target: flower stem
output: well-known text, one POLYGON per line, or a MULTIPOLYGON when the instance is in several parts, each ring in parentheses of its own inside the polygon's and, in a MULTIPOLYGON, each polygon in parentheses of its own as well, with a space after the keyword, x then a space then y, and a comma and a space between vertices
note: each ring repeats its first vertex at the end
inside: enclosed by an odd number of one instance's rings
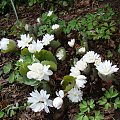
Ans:
POLYGON ((17 21, 19 21, 18 18, 18 17, 15 6, 13 2, 13 0, 10 0, 15 14, 17 21))

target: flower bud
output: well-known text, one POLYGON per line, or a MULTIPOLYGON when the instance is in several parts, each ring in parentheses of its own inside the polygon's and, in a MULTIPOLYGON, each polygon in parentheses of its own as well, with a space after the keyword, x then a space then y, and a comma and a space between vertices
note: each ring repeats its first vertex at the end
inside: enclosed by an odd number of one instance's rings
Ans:
POLYGON ((60 97, 56 97, 53 101, 53 106, 58 109, 60 109, 63 103, 63 99, 60 97))

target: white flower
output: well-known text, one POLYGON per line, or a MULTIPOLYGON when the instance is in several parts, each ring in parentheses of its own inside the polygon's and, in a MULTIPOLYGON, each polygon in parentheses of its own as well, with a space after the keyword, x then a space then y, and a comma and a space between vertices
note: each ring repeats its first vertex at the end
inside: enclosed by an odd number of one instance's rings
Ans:
POLYGON ((53 12, 54 11, 49 11, 47 15, 47 16, 51 16, 53 12))
POLYGON ((78 68, 74 67, 71 67, 70 72, 71 70, 70 76, 76 77, 80 75, 81 74, 78 68))
POLYGON ((111 66, 113 65, 112 64, 109 59, 108 61, 106 60, 103 62, 99 63, 98 67, 97 65, 96 68, 100 74, 105 75, 110 75, 115 72, 117 72, 119 68, 118 69, 116 65, 111 66))
POLYGON ((64 56, 64 51, 65 50, 61 49, 57 52, 56 56, 60 61, 64 56))
POLYGON ((54 24, 53 26, 52 24, 52 30, 58 29, 60 26, 58 24, 54 24))
POLYGON ((53 106, 58 109, 60 109, 63 103, 63 99, 62 99, 64 96, 64 91, 62 90, 58 91, 60 92, 56 92, 56 95, 59 97, 56 97, 53 101, 53 106))
POLYGON ((87 78, 83 75, 79 75, 78 77, 77 75, 76 82, 76 86, 79 88, 84 88, 86 86, 84 85, 87 81, 86 80, 87 78))
POLYGON ((51 41, 54 40, 54 35, 47 34, 46 33, 43 37, 42 41, 43 45, 47 45, 50 44, 51 41))
POLYGON ((78 51, 80 53, 85 53, 86 50, 85 47, 81 47, 78 51))
POLYGON ((21 58, 17 61, 21 62, 25 61, 21 58))
POLYGON ((82 100, 83 92, 77 88, 76 87, 72 88, 69 92, 68 90, 68 94, 67 97, 73 102, 78 102, 82 100))
POLYGON ((31 103, 30 108, 35 112, 39 112, 43 110, 44 109, 46 113, 49 113, 49 108, 47 107, 51 106, 49 107, 53 107, 52 104, 52 100, 48 99, 50 95, 51 94, 46 94, 48 93, 44 90, 42 90, 39 92, 36 90, 34 91, 31 93, 30 92, 31 97, 28 97, 28 102, 31 103))
POLYGON ((21 46, 21 50, 22 49, 29 46, 29 43, 32 41, 32 37, 29 36, 29 33, 28 35, 24 34, 25 35, 21 35, 21 40, 17 40, 19 49, 21 46))
POLYGON ((88 52, 84 55, 82 59, 84 59, 82 60, 88 63, 94 63, 97 56, 100 56, 98 54, 93 51, 90 51, 88 52))
POLYGON ((75 66, 78 70, 83 71, 87 68, 87 63, 81 59, 80 60, 76 62, 75 66))
POLYGON ((33 63, 32 65, 28 65, 28 69, 31 71, 27 72, 27 77, 30 79, 35 79, 41 81, 41 80, 45 80, 49 81, 49 76, 53 74, 54 73, 50 70, 49 69, 50 65, 43 65, 40 63, 33 63))
POLYGON ((37 18, 37 22, 40 23, 41 23, 41 19, 39 18, 37 18))
POLYGON ((68 41, 68 45, 71 47, 73 47, 75 43, 75 39, 71 39, 71 41, 68 41))
POLYGON ((8 46, 7 46, 9 43, 9 39, 5 38, 2 38, 0 42, 0 49, 3 50, 7 50, 8 46))
POLYGON ((32 44, 30 44, 28 48, 29 52, 33 53, 37 51, 38 52, 40 52, 43 47, 43 45, 41 41, 37 40, 37 42, 33 41, 32 40, 32 44))

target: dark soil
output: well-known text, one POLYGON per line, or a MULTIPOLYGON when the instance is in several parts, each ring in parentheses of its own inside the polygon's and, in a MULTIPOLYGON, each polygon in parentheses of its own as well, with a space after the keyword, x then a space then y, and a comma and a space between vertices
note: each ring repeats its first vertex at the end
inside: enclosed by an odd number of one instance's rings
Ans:
MULTIPOLYGON (((76 113, 80 112, 79 111, 79 104, 73 104, 69 103, 67 99, 65 99, 65 103, 66 103, 61 109, 57 111, 58 110, 51 109, 51 114, 46 114, 43 112, 36 113, 32 112, 32 110, 28 108, 25 110, 21 110, 17 111, 15 115, 11 118, 10 118, 6 115, 3 120, 75 120, 76 113)), ((30 86, 27 86, 22 84, 18 84, 8 85, 6 78, 4 80, 0 80, 0 84, 1 84, 3 88, 1 92, 0 93, 0 109, 4 109, 7 105, 12 104, 18 103, 22 105, 27 101, 27 98, 32 90, 30 86)), ((117 32, 113 35, 109 41, 89 41, 89 50, 93 50, 98 53, 100 54, 103 59, 109 59, 120 68, 120 55, 117 50, 118 50, 118 44, 120 44, 120 25, 118 24, 117 32), (112 57, 108 57, 107 54, 108 51, 111 51, 112 55, 112 57)), ((102 6, 107 3, 109 3, 112 7, 116 13, 115 19, 117 22, 120 18, 120 0, 106 0, 103 2, 99 3, 99 7, 94 3, 88 0, 87 2, 81 2, 81 0, 77 0, 76 2, 69 11, 63 11, 67 14, 63 15, 59 15, 60 17, 66 19, 64 20, 68 21, 77 16, 87 14, 88 12, 92 12, 96 10, 97 8, 102 6), (93 5, 94 7, 91 6, 93 5)), ((31 8, 27 8, 26 6, 22 6, 17 9, 18 15, 20 20, 25 19, 26 23, 30 23, 32 25, 37 22, 36 21, 36 20, 44 10, 40 6, 36 5, 31 8)), ((94 76, 90 76, 91 84, 89 85, 84 90, 84 96, 92 98, 97 101, 103 94, 103 92, 101 88, 103 87, 102 83, 98 80, 100 78, 95 78, 95 81, 93 77, 94 76)), ((13 25, 16 20, 12 10, 8 12, 10 13, 5 16, 0 16, 0 29, 3 30, 8 30, 8 32, 13 25)), ((58 70, 58 73, 53 77, 58 80, 58 84, 61 81, 63 76, 69 73, 69 68, 68 70, 69 63, 70 62, 68 62, 70 58, 69 57, 67 62, 67 59, 64 63, 60 63, 60 67, 62 69, 58 70), (64 66, 63 69, 61 66, 64 66), (65 71, 64 73, 62 72, 65 71)), ((106 113, 105 120, 112 120, 113 118, 116 120, 120 120, 120 110, 115 110, 115 112, 111 110, 110 109, 110 114, 106 113)), ((119 92, 120 92, 120 88, 118 83, 120 83, 120 69, 119 71, 116 75, 116 81, 114 82, 113 83, 119 92)), ((4 57, 11 58, 11 56, 10 55, 2 56, 1 54, 0 66, 1 68, 4 64, 4 63, 2 59, 4 57)), ((75 36, 75 32, 72 36, 72 37, 75 36)), ((70 49, 67 50, 71 52, 72 55, 72 53, 70 49)), ((12 55, 13 59, 15 58, 12 55)), ((2 37, 0 34, 0 38, 2 37)))

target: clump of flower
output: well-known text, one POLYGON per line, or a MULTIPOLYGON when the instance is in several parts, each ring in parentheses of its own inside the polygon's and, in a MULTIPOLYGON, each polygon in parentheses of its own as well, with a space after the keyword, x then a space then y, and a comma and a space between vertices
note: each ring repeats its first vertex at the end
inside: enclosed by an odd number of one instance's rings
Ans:
POLYGON ((9 39, 7 38, 2 38, 0 42, 0 49, 3 50, 7 50, 8 49, 9 39))
POLYGON ((27 72, 27 77, 30 79, 40 80, 38 81, 44 80, 49 81, 49 76, 53 74, 54 73, 50 70, 49 69, 50 65, 43 65, 40 63, 33 63, 32 65, 28 65, 28 69, 31 70, 27 72))
POLYGON ((35 112, 39 112, 43 110, 45 110, 46 113, 49 113, 50 112, 48 107, 53 107, 52 104, 52 100, 48 99, 50 95, 51 94, 46 94, 48 93, 44 90, 42 90, 39 92, 36 90, 34 91, 31 93, 30 92, 31 97, 28 97, 28 102, 31 103, 30 108, 35 112))
POLYGON ((83 92, 79 89, 75 87, 73 88, 69 91, 68 90, 68 95, 67 96, 71 101, 76 103, 77 102, 81 101, 82 100, 83 92))
POLYGON ((68 41, 68 45, 71 47, 73 47, 75 43, 75 39, 71 39, 71 41, 68 41))
POLYGON ((25 35, 21 35, 21 40, 17 40, 18 44, 18 47, 22 49, 29 46, 29 44, 32 40, 32 36, 31 38, 29 34, 28 35, 24 34, 25 35))
POLYGON ((53 106, 58 109, 60 109, 63 103, 64 91, 62 90, 58 91, 60 92, 56 92, 57 97, 53 100, 53 106))

